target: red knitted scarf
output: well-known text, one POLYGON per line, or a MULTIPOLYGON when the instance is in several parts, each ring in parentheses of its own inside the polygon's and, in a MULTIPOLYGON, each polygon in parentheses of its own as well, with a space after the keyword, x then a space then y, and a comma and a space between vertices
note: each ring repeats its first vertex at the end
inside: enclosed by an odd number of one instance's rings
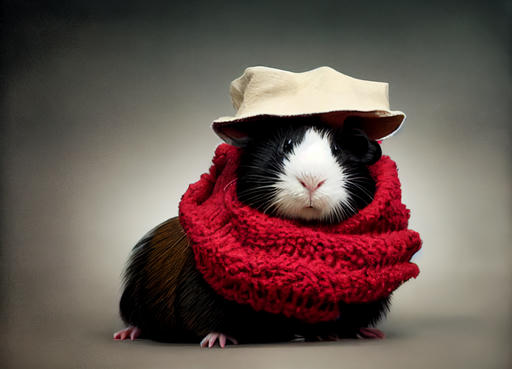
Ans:
POLYGON ((409 211, 401 201, 401 191, 395 163, 386 155, 368 169, 376 182, 375 199, 357 214, 339 224, 331 225, 309 225, 266 215, 239 202, 236 196, 236 171, 239 161, 240 149, 223 143, 216 150, 209 173, 202 175, 199 181, 189 186, 180 203, 180 221, 189 238, 195 257, 197 268, 215 291, 226 299, 250 305, 257 311, 279 313, 311 323, 336 319, 339 315, 337 302, 355 303, 370 302, 387 296, 401 284, 419 273, 417 265, 410 262, 412 255, 420 249, 421 241, 417 232, 407 229, 409 211))

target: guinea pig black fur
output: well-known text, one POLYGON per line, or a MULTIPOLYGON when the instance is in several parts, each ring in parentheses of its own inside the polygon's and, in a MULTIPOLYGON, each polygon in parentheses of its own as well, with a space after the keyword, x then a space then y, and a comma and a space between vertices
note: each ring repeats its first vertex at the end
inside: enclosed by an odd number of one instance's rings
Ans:
MULTIPOLYGON (((214 292, 196 269, 194 257, 177 217, 161 224, 144 236, 133 249, 124 277, 124 289, 120 303, 120 314, 128 327, 114 334, 114 339, 145 337, 161 341, 184 342, 201 342, 202 347, 212 347, 217 341, 222 348, 229 341, 234 343, 284 341, 300 338, 310 340, 320 337, 382 337, 381 332, 367 327, 373 326, 386 314, 391 296, 373 302, 352 304, 340 303, 340 317, 334 321, 312 324, 275 314, 254 310, 249 306, 226 300, 214 292)), ((331 129, 319 122, 309 122, 309 124, 274 124, 251 134, 251 138, 242 151, 237 174, 237 195, 240 201, 269 215, 312 223, 338 223, 358 212, 372 201, 376 185, 367 168, 381 157, 381 149, 377 142, 369 140, 363 131, 349 124, 342 129, 331 129)))

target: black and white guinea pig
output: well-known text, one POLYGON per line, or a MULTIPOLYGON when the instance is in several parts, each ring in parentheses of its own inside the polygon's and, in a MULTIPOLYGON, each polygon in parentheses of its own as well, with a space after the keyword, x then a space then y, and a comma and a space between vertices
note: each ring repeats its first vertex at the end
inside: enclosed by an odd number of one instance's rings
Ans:
MULTIPOLYGON (((214 292, 196 269, 193 254, 177 218, 173 218, 158 226, 143 237, 133 249, 124 277, 124 289, 120 303, 121 316, 128 327, 114 334, 115 339, 135 338, 141 336, 164 341, 201 341, 202 347, 210 347, 218 342, 223 348, 227 341, 238 342, 262 342, 291 340, 299 336, 309 340, 318 337, 381 337, 380 331, 368 329, 386 314, 389 303, 389 297, 370 303, 348 304, 340 303, 340 317, 335 321, 316 324, 309 324, 279 315, 254 311, 251 307, 226 300, 214 292)), ((251 139, 242 151, 237 176, 237 195, 240 201, 270 215, 307 222, 337 223, 351 216, 371 202, 375 191, 375 184, 368 171, 368 165, 375 163, 381 156, 380 144, 368 139, 363 131, 348 124, 342 129, 331 129, 319 122, 295 123, 265 126, 250 135, 251 139)))

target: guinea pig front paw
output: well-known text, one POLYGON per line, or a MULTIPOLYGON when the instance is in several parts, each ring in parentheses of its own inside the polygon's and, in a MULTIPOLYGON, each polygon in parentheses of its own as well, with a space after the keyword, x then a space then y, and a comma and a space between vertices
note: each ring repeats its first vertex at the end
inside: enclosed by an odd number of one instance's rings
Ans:
POLYGON ((366 339, 381 339, 385 338, 385 337, 384 333, 380 330, 375 328, 359 328, 358 333, 357 331, 356 336, 357 338, 366 339))
POLYGON ((114 340, 124 340, 130 338, 131 340, 135 340, 141 334, 141 330, 138 328, 134 326, 130 326, 126 328, 117 332, 115 332, 113 336, 114 340))
POLYGON ((234 344, 238 344, 238 341, 235 339, 222 333, 215 332, 211 332, 203 338, 203 339, 200 343, 200 347, 204 348, 206 347, 210 348, 214 346, 218 339, 219 344, 220 348, 224 348, 228 339, 230 341, 234 344))

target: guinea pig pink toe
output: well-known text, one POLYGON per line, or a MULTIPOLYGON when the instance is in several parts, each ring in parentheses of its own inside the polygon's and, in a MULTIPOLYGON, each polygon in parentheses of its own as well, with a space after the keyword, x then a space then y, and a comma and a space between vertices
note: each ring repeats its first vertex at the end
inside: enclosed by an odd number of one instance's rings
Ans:
POLYGON ((224 348, 226 344, 226 336, 221 334, 219 337, 219 344, 221 348, 224 348))
POLYGON ((381 339, 385 338, 385 337, 384 333, 380 330, 375 328, 360 328, 358 333, 357 336, 358 338, 367 339, 381 339))
POLYGON ((130 338, 131 340, 135 340, 139 335, 140 337, 141 330, 138 328, 137 327, 133 327, 133 328, 130 334, 130 338))
POLYGON ((218 339, 219 345, 222 349, 223 348, 225 347, 228 340, 232 342, 234 344, 238 344, 237 340, 222 333, 215 332, 211 332, 203 338, 203 339, 200 343, 200 347, 204 348, 206 347, 210 348, 214 346, 218 339))
POLYGON ((113 338, 116 340, 124 340, 128 338, 131 338, 129 339, 134 340, 141 335, 141 331, 138 327, 130 326, 126 328, 114 333, 113 338))

